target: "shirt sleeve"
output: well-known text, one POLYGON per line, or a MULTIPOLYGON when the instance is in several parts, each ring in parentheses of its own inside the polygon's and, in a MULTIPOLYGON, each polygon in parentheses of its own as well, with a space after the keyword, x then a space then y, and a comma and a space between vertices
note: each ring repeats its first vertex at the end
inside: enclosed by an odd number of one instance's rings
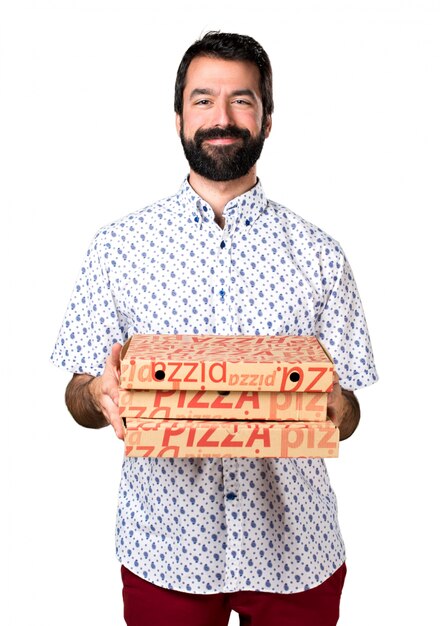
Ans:
POLYGON ((123 317, 118 312, 109 277, 109 272, 103 262, 103 256, 100 252, 101 246, 100 237, 98 232, 87 253, 72 295, 50 360, 57 366, 73 373, 86 373, 96 376, 102 374, 107 356, 110 354, 112 345, 117 342, 123 343, 126 338, 126 331, 123 317))
POLYGON ((355 390, 372 384, 378 380, 368 329, 361 301, 351 268, 342 250, 338 273, 334 277, 334 284, 328 295, 317 321, 316 333, 331 356, 340 379, 341 387, 348 390, 355 390))

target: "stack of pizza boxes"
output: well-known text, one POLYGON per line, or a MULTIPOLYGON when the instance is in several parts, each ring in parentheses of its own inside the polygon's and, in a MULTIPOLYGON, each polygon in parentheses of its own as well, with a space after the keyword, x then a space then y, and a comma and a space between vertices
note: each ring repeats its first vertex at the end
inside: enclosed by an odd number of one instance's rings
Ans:
POLYGON ((125 345, 121 354, 120 410, 125 426, 125 455, 136 457, 335 457, 338 453, 339 431, 327 417, 327 399, 333 383, 333 364, 329 356, 316 338, 307 336, 220 336, 177 335, 133 335, 125 345))

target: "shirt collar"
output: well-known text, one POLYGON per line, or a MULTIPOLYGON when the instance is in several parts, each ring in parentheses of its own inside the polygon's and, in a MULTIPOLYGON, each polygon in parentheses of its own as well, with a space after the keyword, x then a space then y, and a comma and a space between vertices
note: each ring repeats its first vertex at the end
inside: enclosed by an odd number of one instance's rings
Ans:
MULTIPOLYGON (((268 202, 259 178, 256 185, 246 192, 228 202, 225 207, 223 213, 227 224, 236 224, 239 222, 247 227, 253 225, 254 223, 266 209, 268 202)), ((181 215, 193 219, 201 228, 203 224, 214 220, 214 211, 206 201, 199 196, 189 183, 186 177, 175 197, 181 215)))

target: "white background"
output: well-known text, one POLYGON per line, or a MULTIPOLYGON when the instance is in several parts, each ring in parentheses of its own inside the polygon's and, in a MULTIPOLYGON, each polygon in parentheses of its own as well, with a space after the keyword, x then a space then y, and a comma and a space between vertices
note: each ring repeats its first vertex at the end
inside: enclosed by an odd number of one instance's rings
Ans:
POLYGON ((349 571, 341 605, 341 626, 433 625, 438 615, 438 517, 432 506, 438 498, 439 409, 438 394, 438 228, 440 153, 440 3, 434 0, 292 1, 288 3, 228 0, 212 3, 189 0, 176 4, 130 0, 10 1, 3 2, 0 17, 1 91, 1 215, 3 291, 3 398, 4 414, 2 470, 8 489, 2 500, 2 518, 10 520, 2 536, 10 551, 9 566, 1 566, 9 584, 3 622, 8 626, 123 626, 119 566, 114 556, 113 535, 122 446, 110 430, 90 431, 77 426, 64 408, 63 395, 69 375, 49 365, 49 357, 86 248, 98 227, 175 191, 188 170, 174 129, 173 88, 176 69, 185 48, 210 28, 252 34, 270 54, 274 71, 275 112, 272 131, 258 168, 267 194, 320 226, 342 243, 355 274, 365 307, 381 382, 359 393, 364 418, 355 436, 341 445, 340 458, 327 463, 340 507, 340 522, 347 546, 349 571))

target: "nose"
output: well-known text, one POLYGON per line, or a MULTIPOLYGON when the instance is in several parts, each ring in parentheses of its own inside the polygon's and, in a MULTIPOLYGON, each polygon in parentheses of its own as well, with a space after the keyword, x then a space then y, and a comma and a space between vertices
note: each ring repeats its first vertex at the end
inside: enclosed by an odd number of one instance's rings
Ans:
POLYGON ((229 102, 223 101, 219 102, 216 102, 213 112, 212 126, 225 127, 229 125, 233 124, 233 116, 231 108, 229 102))

